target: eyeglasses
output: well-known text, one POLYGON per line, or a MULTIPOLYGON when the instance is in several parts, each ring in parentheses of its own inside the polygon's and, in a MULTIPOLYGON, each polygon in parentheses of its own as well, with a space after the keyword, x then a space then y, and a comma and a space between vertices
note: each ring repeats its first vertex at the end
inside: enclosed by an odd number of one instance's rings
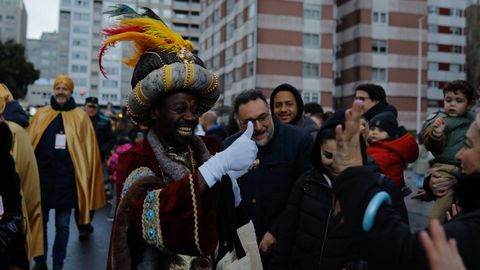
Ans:
POLYGON ((354 99, 357 100, 366 101, 364 100, 371 99, 369 97, 355 96, 354 99))
POLYGON ((254 119, 252 119, 238 120, 241 126, 245 127, 246 126, 247 126, 249 121, 251 121, 255 124, 256 121, 259 121, 262 125, 266 125, 267 124, 270 117, 270 114, 268 113, 264 113, 254 119))

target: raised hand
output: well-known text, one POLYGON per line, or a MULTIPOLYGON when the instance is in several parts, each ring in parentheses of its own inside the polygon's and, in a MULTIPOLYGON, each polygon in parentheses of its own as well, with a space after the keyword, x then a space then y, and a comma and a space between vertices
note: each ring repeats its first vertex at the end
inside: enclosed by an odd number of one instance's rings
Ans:
POLYGON ((447 240, 445 233, 442 226, 438 220, 433 220, 429 226, 431 237, 425 231, 421 231, 419 235, 420 242, 424 248, 430 265, 430 269, 435 270, 464 270, 465 267, 457 249, 456 241, 452 239, 447 240))
POLYGON ((212 186, 218 181, 228 172, 230 172, 229 174, 237 178, 246 173, 253 163, 256 158, 258 148, 255 143, 251 138, 254 130, 252 122, 249 122, 246 131, 226 149, 212 157, 201 166, 198 169, 210 188, 212 186))
POLYGON ((360 166, 363 164, 360 146, 360 119, 363 112, 362 109, 363 101, 355 100, 351 109, 348 109, 345 113, 345 129, 343 130, 341 125, 336 126, 336 138, 337 150, 333 157, 333 166, 337 175, 349 167, 360 166))

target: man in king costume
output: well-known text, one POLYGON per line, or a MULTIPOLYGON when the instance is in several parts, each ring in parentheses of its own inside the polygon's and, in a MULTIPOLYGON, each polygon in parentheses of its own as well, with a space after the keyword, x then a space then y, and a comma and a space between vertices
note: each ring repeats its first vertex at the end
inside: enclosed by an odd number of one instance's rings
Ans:
MULTIPOLYGON (((10 130, 13 136, 12 145, 12 155, 15 161, 15 167, 21 182, 22 202, 22 210, 28 226, 26 226, 26 236, 27 254, 29 259, 33 257, 43 255, 44 251, 43 236, 43 230, 41 206, 40 187, 38 169, 34 152, 30 142, 30 137, 24 128, 10 119, 16 119, 8 115, 4 111, 3 115, 10 130)), ((5 84, 0 83, 0 99, 4 101, 6 110, 14 100, 11 93, 5 84)), ((28 123, 27 115, 25 115, 25 122, 28 123)))
MULTIPOLYGON (((79 224, 86 224, 90 222, 90 210, 103 207, 105 203, 105 196, 100 155, 94 130, 88 115, 81 109, 77 107, 72 96, 74 85, 72 80, 66 75, 58 75, 54 83, 54 94, 51 99, 50 106, 41 107, 34 116, 28 130, 36 156, 40 175, 43 221, 45 229, 48 221, 49 209, 55 209, 56 230, 55 241, 53 248, 53 269, 62 269, 65 257, 69 234, 69 226, 71 210, 77 207, 80 211, 79 224)), ((44 231, 45 255, 35 258, 36 269, 46 269, 47 241, 46 229, 44 231)))
POLYGON ((108 268, 115 269, 212 269, 224 252, 232 250, 235 234, 234 206, 241 202, 236 178, 247 172, 256 158, 257 147, 251 139, 253 125, 227 149, 211 157, 210 153, 215 152, 220 147, 194 134, 199 116, 210 109, 218 99, 217 77, 204 67, 203 61, 192 54, 192 44, 170 29, 150 10, 145 8, 145 13, 140 14, 121 4, 111 14, 124 16, 116 28, 103 30, 107 37, 101 49, 99 61, 107 48, 118 41, 134 41, 136 49, 134 55, 125 62, 135 68, 131 82, 133 89, 127 100, 127 114, 134 121, 149 127, 145 140, 121 155, 117 169, 119 198, 111 238, 108 268))

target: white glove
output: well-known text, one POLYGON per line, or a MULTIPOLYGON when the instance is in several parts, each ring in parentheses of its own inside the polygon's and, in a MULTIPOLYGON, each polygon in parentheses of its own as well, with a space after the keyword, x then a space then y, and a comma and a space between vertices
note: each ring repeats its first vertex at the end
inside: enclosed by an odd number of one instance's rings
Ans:
MULTIPOLYGON (((238 187, 237 177, 235 177, 235 172, 239 172, 237 171, 232 171, 232 170, 226 173, 229 175, 232 185, 232 190, 234 195, 235 203, 235 207, 237 207, 240 203, 242 199, 241 200, 241 195, 239 185, 238 187)), ((249 171, 247 170, 246 169, 244 173, 242 170, 242 174, 240 176, 249 171)))
POLYGON ((258 150, 255 142, 251 139, 254 130, 252 122, 249 122, 247 129, 244 133, 227 148, 223 151, 216 154, 199 167, 199 171, 210 188, 225 175, 228 171, 233 171, 232 175, 236 176, 240 174, 240 176, 247 172, 252 165, 256 157, 258 150))

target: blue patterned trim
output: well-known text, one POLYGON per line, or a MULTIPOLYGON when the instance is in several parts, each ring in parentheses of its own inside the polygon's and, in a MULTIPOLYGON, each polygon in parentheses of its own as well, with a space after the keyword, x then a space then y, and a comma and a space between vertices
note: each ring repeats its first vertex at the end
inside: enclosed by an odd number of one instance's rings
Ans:
POLYGON ((131 172, 124 182, 121 195, 121 199, 123 198, 133 183, 140 179, 141 178, 147 176, 155 176, 155 174, 150 168, 146 167, 139 167, 131 172))
POLYGON ((143 206, 142 221, 142 227, 143 237, 146 242, 156 247, 161 251, 168 252, 164 246, 160 223, 159 206, 160 208, 159 196, 162 189, 156 189, 148 192, 145 198, 143 206))

